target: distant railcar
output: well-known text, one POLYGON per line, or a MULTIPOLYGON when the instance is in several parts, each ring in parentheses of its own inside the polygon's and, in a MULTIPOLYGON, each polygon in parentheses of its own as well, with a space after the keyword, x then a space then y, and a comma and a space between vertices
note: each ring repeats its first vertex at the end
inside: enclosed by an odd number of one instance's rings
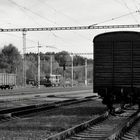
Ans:
POLYGON ((16 74, 6 73, 0 73, 0 89, 13 89, 13 88, 16 84, 16 74))
POLYGON ((94 43, 94 92, 98 92, 98 93, 103 99, 103 103, 107 105, 107 106, 111 108, 114 103, 119 103, 123 104, 128 103, 139 103, 140 89, 140 33, 138 32, 121 31, 117 32, 112 32, 101 34, 96 36, 93 41, 94 43))
POLYGON ((60 80, 62 76, 61 75, 57 75, 53 74, 53 76, 51 73, 50 75, 45 77, 42 81, 41 83, 43 83, 41 84, 47 87, 53 87, 60 86, 60 80))

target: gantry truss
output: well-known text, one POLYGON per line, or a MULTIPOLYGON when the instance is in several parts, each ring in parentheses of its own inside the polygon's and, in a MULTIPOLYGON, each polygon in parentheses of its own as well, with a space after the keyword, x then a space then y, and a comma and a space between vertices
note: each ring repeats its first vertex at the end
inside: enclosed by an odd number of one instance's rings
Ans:
POLYGON ((90 26, 81 26, 65 27, 50 27, 34 28, 8 28, 6 29, 0 28, 0 32, 15 32, 26 31, 24 32, 29 31, 52 31, 67 30, 83 30, 98 29, 107 29, 122 28, 140 28, 140 24, 131 24, 129 25, 108 25, 98 26, 94 25, 90 26))

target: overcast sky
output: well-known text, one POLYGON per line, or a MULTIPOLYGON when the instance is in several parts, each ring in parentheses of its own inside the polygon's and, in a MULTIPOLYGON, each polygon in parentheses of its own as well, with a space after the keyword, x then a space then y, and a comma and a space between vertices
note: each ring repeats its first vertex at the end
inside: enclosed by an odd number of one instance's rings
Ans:
MULTIPOLYGON (((0 28, 16 28, 39 27, 47 27, 70 26, 80 26, 84 25, 86 26, 94 24, 101 25, 126 24, 140 24, 140 14, 138 11, 140 8, 140 2, 137 0, 0 0, 0 28)), ((39 50, 43 52, 52 51, 58 52, 63 50, 74 53, 89 53, 93 52, 93 45, 92 41, 94 37, 98 34, 111 31, 124 30, 135 30, 139 31, 139 29, 107 29, 105 30, 101 30, 67 31, 63 31, 31 32, 27 32, 27 52, 31 51, 32 52, 37 52, 37 44, 38 40, 42 46, 50 45, 55 47, 58 49, 51 49, 43 47, 39 50)), ((23 47, 22 32, 17 32, 13 33, 0 33, 0 48, 11 43, 17 47, 21 53, 23 53, 22 49, 23 47)))

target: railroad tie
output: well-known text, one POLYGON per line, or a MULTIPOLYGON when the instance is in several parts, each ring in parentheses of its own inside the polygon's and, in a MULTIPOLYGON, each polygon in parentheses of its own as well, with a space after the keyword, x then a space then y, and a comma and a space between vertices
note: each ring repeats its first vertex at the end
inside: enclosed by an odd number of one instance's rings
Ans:
POLYGON ((138 130, 137 127, 132 128, 129 132, 128 132, 125 134, 124 135, 121 139, 124 140, 134 140, 136 136, 138 130))

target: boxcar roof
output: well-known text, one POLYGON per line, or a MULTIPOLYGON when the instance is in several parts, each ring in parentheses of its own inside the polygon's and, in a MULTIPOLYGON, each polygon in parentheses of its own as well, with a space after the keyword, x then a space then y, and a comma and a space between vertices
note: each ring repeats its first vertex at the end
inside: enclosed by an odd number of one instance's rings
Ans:
POLYGON ((140 41, 140 32, 130 31, 118 31, 116 32, 109 32, 101 34, 98 35, 94 37, 93 41, 94 43, 100 41, 140 41))

